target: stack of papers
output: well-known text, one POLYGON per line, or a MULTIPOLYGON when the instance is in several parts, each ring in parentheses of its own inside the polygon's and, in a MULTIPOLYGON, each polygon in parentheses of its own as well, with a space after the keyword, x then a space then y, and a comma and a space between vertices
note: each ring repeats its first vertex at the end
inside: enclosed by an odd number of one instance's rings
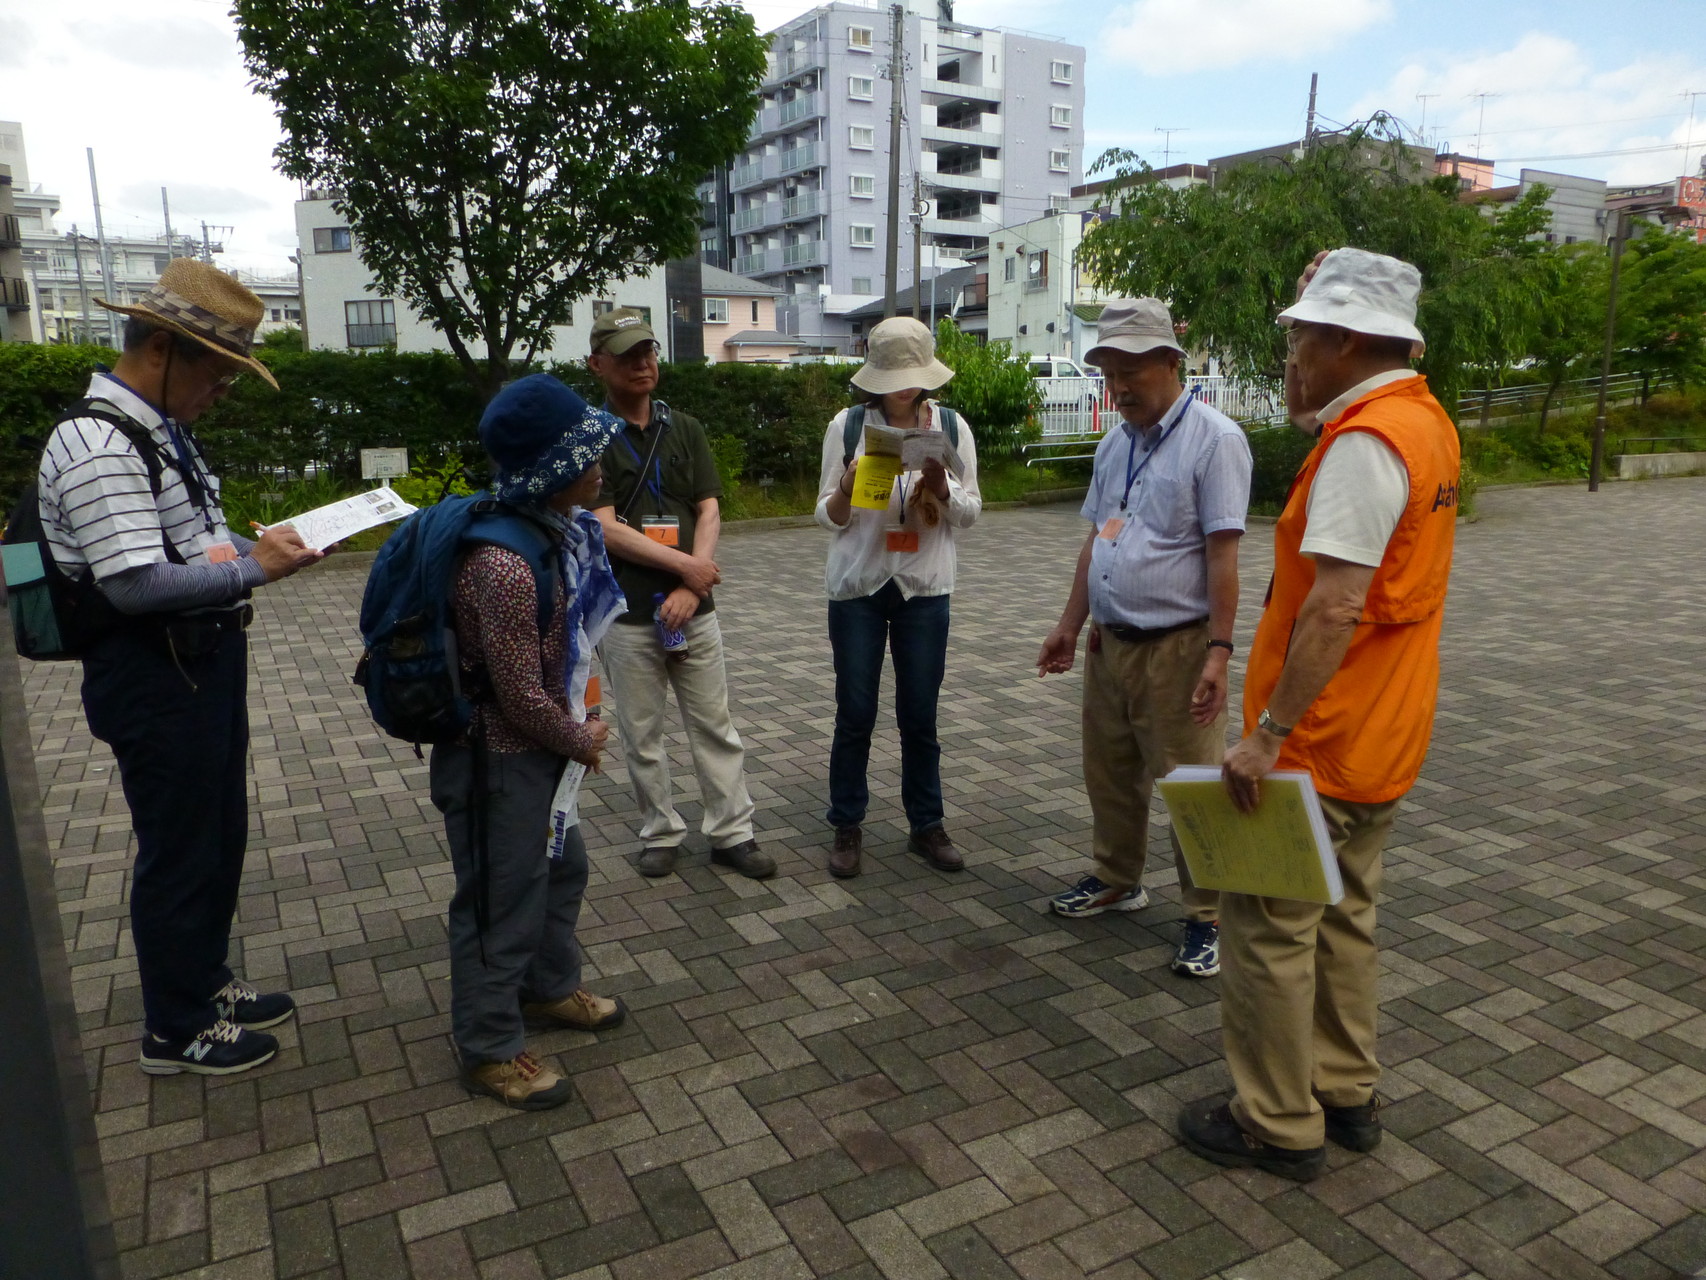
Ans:
POLYGON ((375 490, 327 505, 276 523, 268 528, 293 527, 309 549, 322 550, 355 534, 384 523, 401 520, 418 509, 406 502, 387 485, 375 490))
POLYGON ((1344 898, 1342 879, 1312 778, 1304 772, 1273 772, 1261 781, 1259 805, 1254 813, 1244 814, 1234 805, 1217 766, 1181 766, 1158 782, 1192 879, 1197 888, 1333 905, 1344 898))
POLYGON ((919 470, 927 460, 934 459, 956 475, 963 475, 963 462, 944 432, 924 429, 902 429, 868 422, 864 428, 864 452, 857 463, 852 500, 853 506, 875 510, 886 510, 894 482, 902 472, 919 470))

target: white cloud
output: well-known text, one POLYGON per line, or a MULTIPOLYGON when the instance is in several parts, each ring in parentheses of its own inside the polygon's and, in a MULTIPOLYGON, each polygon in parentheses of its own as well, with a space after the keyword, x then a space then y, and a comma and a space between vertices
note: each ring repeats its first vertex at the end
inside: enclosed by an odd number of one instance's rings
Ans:
POLYGON ((1211 5, 1198 0, 1137 0, 1114 11, 1102 33, 1102 50, 1114 61, 1132 64, 1152 76, 1179 75, 1214 68, 1226 68, 1256 59, 1274 61, 1323 52, 1346 36, 1392 18, 1391 0, 1217 0, 1211 5))
MULTIPOLYGON (((1367 95, 1350 109, 1358 119, 1386 109, 1417 131, 1423 122, 1420 95, 1427 94, 1426 139, 1457 151, 1495 160, 1500 174, 1514 181, 1523 166, 1600 177, 1616 182, 1655 181, 1681 173, 1689 131, 1687 90, 1706 88, 1706 62, 1696 50, 1650 53, 1622 66, 1598 67, 1590 50, 1554 34, 1530 32, 1509 48, 1467 58, 1442 55, 1437 61, 1408 63, 1382 89, 1367 95)), ((1706 97, 1696 111, 1690 163, 1697 165, 1706 137, 1706 97)))

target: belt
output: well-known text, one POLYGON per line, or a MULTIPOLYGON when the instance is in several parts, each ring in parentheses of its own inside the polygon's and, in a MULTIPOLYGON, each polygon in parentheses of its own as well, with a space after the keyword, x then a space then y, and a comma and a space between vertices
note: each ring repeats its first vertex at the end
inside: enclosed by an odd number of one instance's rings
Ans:
POLYGON ((1207 616, 1162 628, 1142 628, 1116 623, 1099 623, 1100 628, 1115 638, 1128 643, 1144 643, 1151 642, 1182 631, 1203 626, 1210 622, 1207 616))

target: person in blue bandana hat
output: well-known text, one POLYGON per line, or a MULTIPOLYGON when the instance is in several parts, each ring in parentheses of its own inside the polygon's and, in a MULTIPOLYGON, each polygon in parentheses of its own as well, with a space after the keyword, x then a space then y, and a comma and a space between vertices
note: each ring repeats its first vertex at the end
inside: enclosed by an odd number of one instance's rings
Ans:
POLYGON ((463 687, 475 709, 465 740, 433 748, 430 771, 432 801, 444 816, 458 886, 449 909, 452 1031, 466 1088, 522 1110, 559 1106, 571 1096, 571 1083, 526 1049, 524 1018, 591 1032, 614 1027, 626 1016, 621 1001, 597 997, 581 986, 581 953, 574 935, 589 873, 585 847, 573 818, 572 783, 600 765, 610 728, 586 710, 593 649, 627 605, 610 567, 599 523, 588 509, 603 483, 599 459, 620 424, 549 375, 538 374, 508 384, 489 404, 480 423, 480 437, 495 466, 494 497, 538 526, 554 549, 560 575, 548 613, 540 608, 533 565, 519 552, 489 543, 469 550, 454 574, 451 595, 463 687))

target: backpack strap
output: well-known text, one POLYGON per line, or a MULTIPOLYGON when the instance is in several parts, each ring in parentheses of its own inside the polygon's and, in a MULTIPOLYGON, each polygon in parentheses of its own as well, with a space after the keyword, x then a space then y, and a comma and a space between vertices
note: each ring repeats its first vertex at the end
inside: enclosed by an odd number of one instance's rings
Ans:
POLYGON ((957 451, 959 447, 960 425, 957 413, 948 406, 937 404, 942 429, 947 436, 950 446, 957 451))
POLYGON ((554 611, 557 585, 560 580, 559 549, 545 526, 522 511, 492 499, 483 499, 476 504, 473 517, 463 537, 463 543, 470 545, 492 545, 511 551, 526 560, 534 576, 538 627, 542 637, 549 626, 554 611))
MULTIPOLYGON (((176 462, 163 452, 145 427, 122 413, 117 407, 97 398, 84 398, 69 406, 56 422, 56 426, 77 419, 91 419, 111 425, 128 441, 145 466, 151 493, 157 501, 163 490, 163 468, 169 466, 183 477, 183 472, 176 462)), ((187 561, 174 545, 162 525, 162 549, 169 563, 184 565, 187 561)), ((193 500, 200 490, 199 484, 188 477, 184 478, 193 500)))
POLYGON ((866 414, 866 406, 862 403, 850 407, 846 413, 843 429, 844 465, 850 465, 862 436, 866 414))

